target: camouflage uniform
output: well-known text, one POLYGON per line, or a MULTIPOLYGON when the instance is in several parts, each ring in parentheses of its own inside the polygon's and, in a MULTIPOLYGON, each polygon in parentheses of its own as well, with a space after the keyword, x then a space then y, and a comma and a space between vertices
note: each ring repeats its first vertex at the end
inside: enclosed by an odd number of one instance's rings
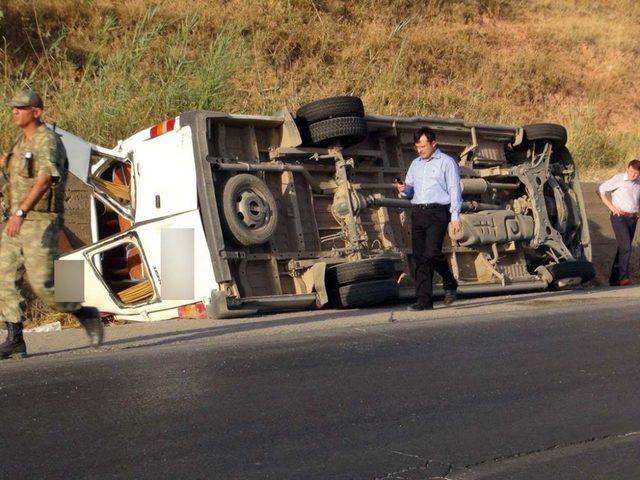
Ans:
POLYGON ((52 185, 28 213, 17 235, 13 237, 4 234, 0 240, 0 321, 19 323, 24 319, 21 304, 25 301, 18 287, 22 265, 23 266, 32 289, 48 306, 60 311, 71 312, 77 310, 82 306, 78 303, 58 303, 54 301, 54 260, 58 258, 58 235, 61 228, 66 177, 66 153, 59 136, 44 125, 40 125, 30 139, 25 142, 22 135, 18 138, 4 167, 8 187, 5 191, 5 200, 8 205, 10 214, 20 208, 20 204, 29 193, 39 175, 47 175, 52 177, 52 185))

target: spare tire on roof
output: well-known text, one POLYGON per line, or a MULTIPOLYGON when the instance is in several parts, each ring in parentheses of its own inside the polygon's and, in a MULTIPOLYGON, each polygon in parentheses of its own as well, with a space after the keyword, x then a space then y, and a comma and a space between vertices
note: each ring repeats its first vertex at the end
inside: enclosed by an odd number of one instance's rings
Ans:
POLYGON ((312 144, 320 146, 325 146, 340 145, 344 147, 358 143, 366 137, 367 133, 367 126, 365 120, 360 117, 339 117, 325 120, 309 125, 309 139, 312 144))
POLYGON ((364 117, 364 107, 362 101, 359 97, 349 96, 338 96, 319 100, 303 105, 297 110, 296 115, 297 119, 309 125, 324 120, 341 117, 364 117))

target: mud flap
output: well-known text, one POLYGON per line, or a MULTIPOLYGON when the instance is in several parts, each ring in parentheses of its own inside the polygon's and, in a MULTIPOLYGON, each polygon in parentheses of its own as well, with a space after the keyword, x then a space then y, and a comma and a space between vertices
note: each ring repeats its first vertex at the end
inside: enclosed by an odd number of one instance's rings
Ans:
POLYGON ((310 292, 315 290, 316 294, 316 304, 317 308, 321 308, 329 302, 328 294, 326 288, 325 277, 327 264, 324 262, 319 262, 314 264, 311 268, 307 269, 302 276, 304 283, 307 285, 310 292))
POLYGON ((273 115, 284 119, 284 122, 282 126, 282 138, 280 143, 280 147, 297 147, 302 145, 302 139, 300 133, 293 117, 289 110, 284 108, 273 115))

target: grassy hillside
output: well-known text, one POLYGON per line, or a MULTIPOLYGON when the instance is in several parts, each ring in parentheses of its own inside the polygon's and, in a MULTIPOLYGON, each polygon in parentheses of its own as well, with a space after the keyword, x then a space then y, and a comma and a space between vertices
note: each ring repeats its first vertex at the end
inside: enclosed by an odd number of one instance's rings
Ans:
MULTIPOLYGON (((519 124, 540 121, 560 122, 568 126, 572 150, 582 167, 582 176, 592 178, 609 173, 640 153, 640 71, 636 66, 640 48, 640 3, 635 0, 423 0, 356 0, 349 2, 334 0, 184 0, 162 1, 136 0, 0 0, 0 96, 4 98, 21 85, 31 85, 45 93, 49 119, 95 142, 110 145, 140 129, 185 110, 203 108, 252 113, 269 113, 285 105, 292 109, 311 99, 338 94, 361 95, 369 112, 385 114, 452 116, 476 121, 519 124)), ((5 148, 13 132, 7 115, 0 118, 0 146, 5 148)))

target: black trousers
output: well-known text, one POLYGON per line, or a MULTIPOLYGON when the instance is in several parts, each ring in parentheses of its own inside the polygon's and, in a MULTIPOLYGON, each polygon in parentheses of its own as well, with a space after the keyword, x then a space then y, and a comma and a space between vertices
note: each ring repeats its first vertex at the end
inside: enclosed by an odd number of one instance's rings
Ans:
POLYGON ((634 237, 638 218, 634 217, 619 216, 611 215, 611 222, 615 236, 618 248, 613 264, 609 281, 611 285, 617 284, 620 280, 629 279, 630 271, 630 262, 632 247, 632 242, 634 237))
POLYGON ((457 289, 457 283, 442 252, 443 241, 447 231, 447 227, 450 221, 449 205, 444 205, 432 208, 426 208, 412 207, 412 243, 415 268, 416 294, 418 302, 425 306, 431 306, 433 302, 433 271, 437 271, 443 279, 443 285, 446 290, 453 290, 457 289))

